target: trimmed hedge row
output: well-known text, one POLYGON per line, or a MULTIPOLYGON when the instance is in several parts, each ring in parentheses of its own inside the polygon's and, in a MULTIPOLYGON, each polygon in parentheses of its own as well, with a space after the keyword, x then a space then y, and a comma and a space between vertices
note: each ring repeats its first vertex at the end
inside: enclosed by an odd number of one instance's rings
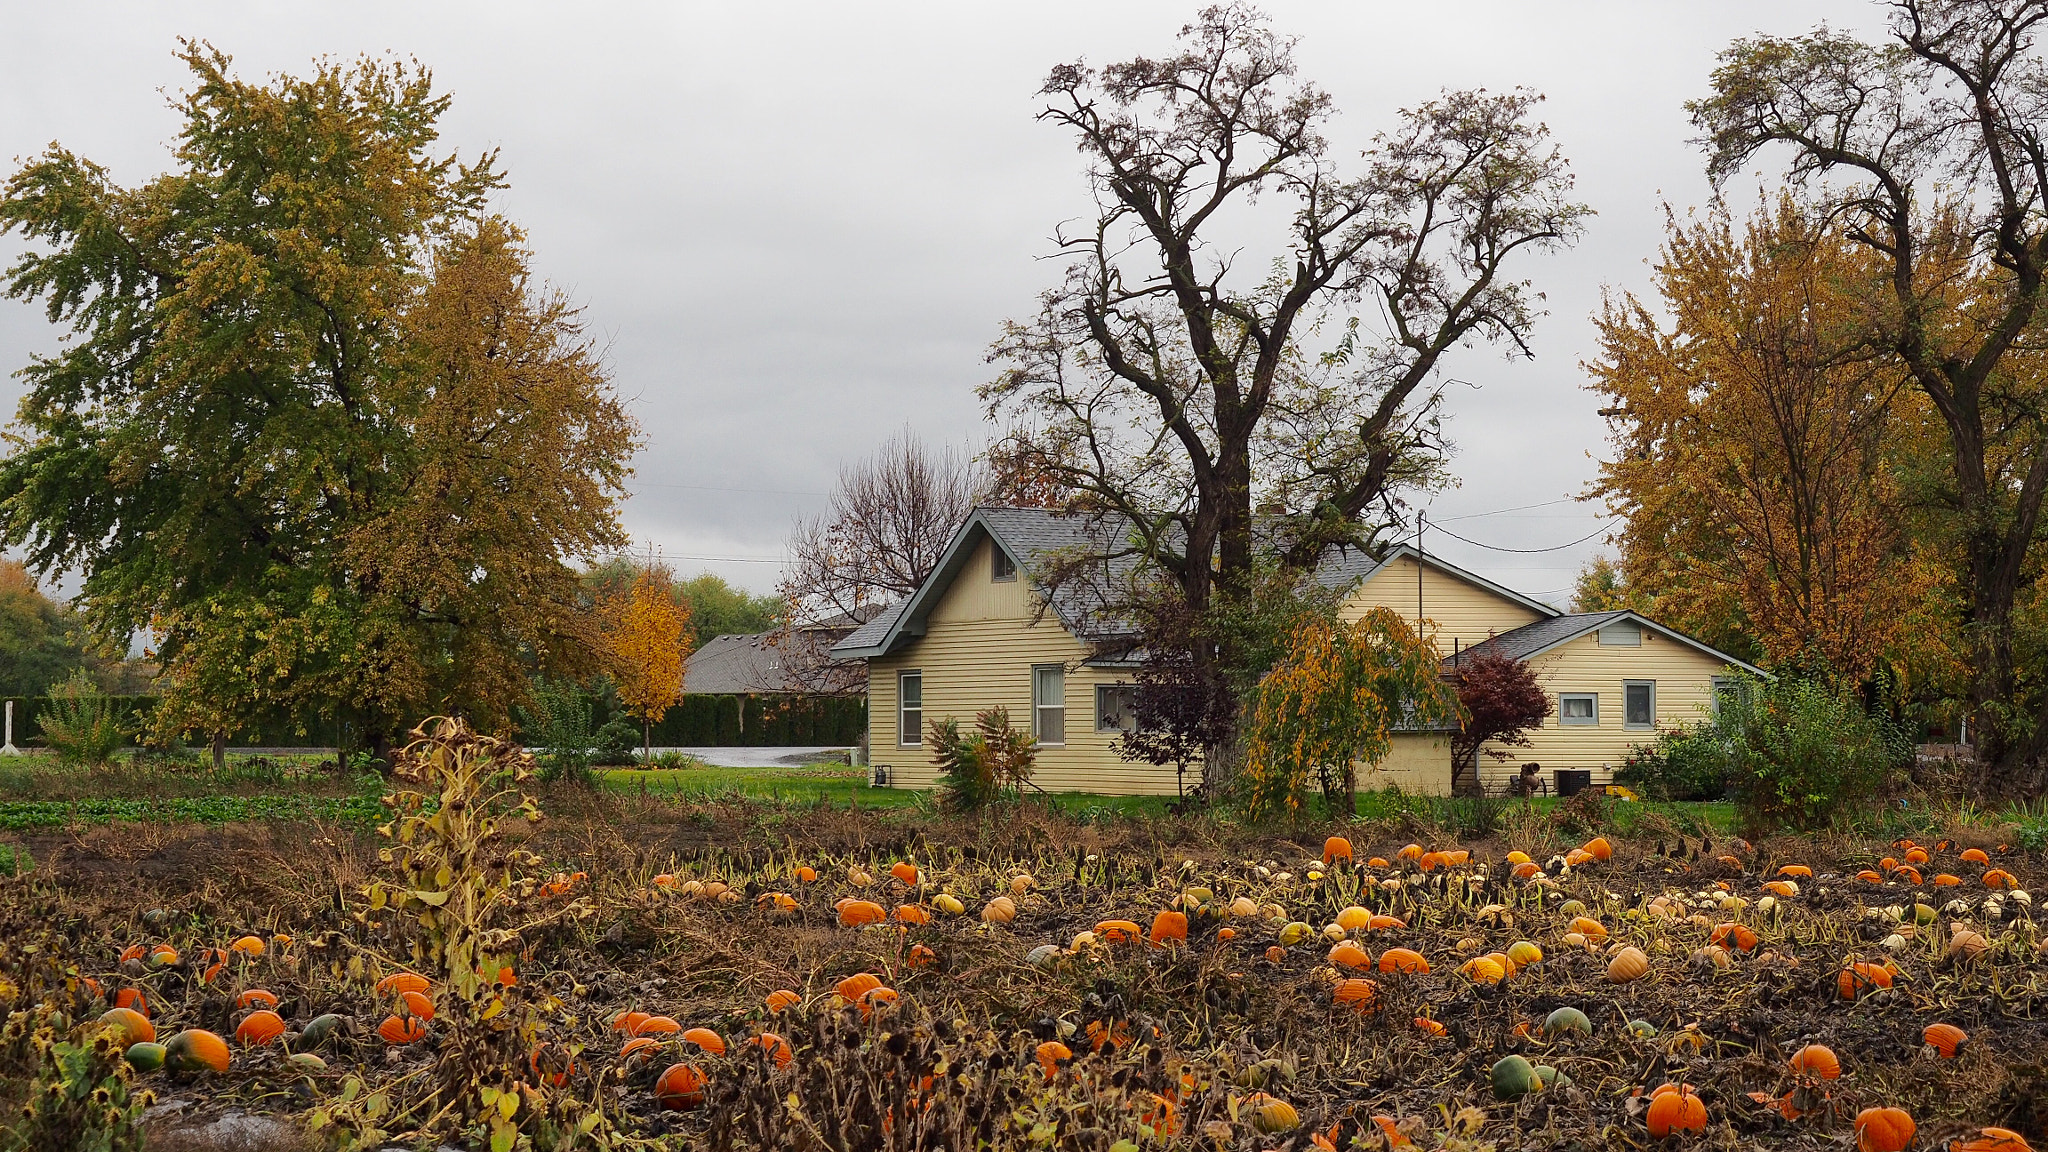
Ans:
MULTIPOLYGON (((836 746, 857 744, 867 729, 865 697, 735 696, 691 695, 670 710, 651 732, 655 746, 836 746)), ((310 722, 303 733, 290 721, 280 720, 240 734, 229 743, 234 747, 337 747, 343 742, 340 724, 310 722)), ((38 719, 49 706, 49 697, 14 697, 14 742, 22 748, 37 744, 41 731, 38 719)), ((128 729, 141 729, 158 698, 151 696, 120 696, 108 698, 128 729)), ((592 697, 594 722, 601 725, 618 713, 603 697, 592 697)))
MULTIPOLYGON (((656 747, 741 746, 850 746, 860 741, 867 729, 866 698, 736 695, 689 695, 666 713, 662 721, 652 727, 652 742, 656 747)), ((596 710, 596 722, 602 724, 618 713, 607 713, 601 703, 596 710)))

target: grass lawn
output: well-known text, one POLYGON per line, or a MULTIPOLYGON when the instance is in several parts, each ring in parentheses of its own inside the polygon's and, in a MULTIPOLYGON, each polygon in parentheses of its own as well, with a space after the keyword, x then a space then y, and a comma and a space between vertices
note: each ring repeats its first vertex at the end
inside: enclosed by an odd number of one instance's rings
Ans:
MULTIPOLYGON (((784 801, 822 802, 863 807, 914 807, 931 805, 934 797, 928 792, 904 788, 876 788, 869 785, 866 770, 839 764, 820 764, 802 767, 772 768, 736 768, 709 766, 674 769, 600 769, 597 774, 605 787, 615 790, 682 797, 733 794, 784 801)), ((1087 793, 1053 793, 1050 798, 1060 809, 1078 815, 1164 816, 1172 797, 1107 796, 1087 793)))

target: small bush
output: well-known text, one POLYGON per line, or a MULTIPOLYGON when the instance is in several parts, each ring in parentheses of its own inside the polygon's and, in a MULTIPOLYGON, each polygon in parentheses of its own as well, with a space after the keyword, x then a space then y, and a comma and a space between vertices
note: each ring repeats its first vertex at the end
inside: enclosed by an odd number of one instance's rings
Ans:
POLYGON ((1662 733, 1653 744, 1635 746, 1615 776, 1615 782, 1630 787, 1648 799, 1670 801, 1706 801, 1723 799, 1729 790, 1729 757, 1718 733, 1709 725, 1662 733))
POLYGON ((590 768, 601 750, 593 729, 593 709, 589 697, 573 682, 540 677, 534 680, 531 689, 531 705, 523 711, 527 741, 545 750, 540 760, 542 779, 589 782, 590 768))
POLYGON ((114 755, 126 742, 120 717, 90 674, 81 669, 66 680, 50 687, 48 711, 39 718, 42 742, 55 753, 62 764, 72 767, 101 768, 111 763, 114 755))
POLYGON ((1869 714, 1853 694, 1816 681, 1788 676, 1769 682, 1746 676, 1721 701, 1720 711, 1707 730, 1726 759, 1727 776, 1746 827, 1757 830, 1786 825, 1804 831, 1824 826, 1845 806, 1880 793, 1890 776, 1910 763, 1911 742, 1897 726, 1869 714))
POLYGON ((942 769, 938 781, 945 806, 958 811, 975 811, 1000 800, 1013 799, 1029 780, 1035 764, 1035 744, 1031 737, 1011 727, 1006 709, 998 707, 977 714, 974 731, 963 733, 955 719, 934 720, 929 725, 935 764, 942 769))

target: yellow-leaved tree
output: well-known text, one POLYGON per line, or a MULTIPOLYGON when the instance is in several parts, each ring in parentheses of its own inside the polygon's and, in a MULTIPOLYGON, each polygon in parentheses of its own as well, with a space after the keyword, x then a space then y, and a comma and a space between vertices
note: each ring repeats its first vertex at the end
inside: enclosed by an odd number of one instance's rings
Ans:
POLYGON ((1405 725, 1453 722, 1461 715, 1456 692, 1441 678, 1438 648, 1389 609, 1375 607, 1358 620, 1344 625, 1317 616, 1296 626, 1284 657, 1260 683, 1249 728, 1243 782, 1248 806, 1256 817, 1298 814, 1313 774, 1330 810, 1356 815, 1356 763, 1376 764, 1390 751, 1393 731, 1405 725))
POLYGON ((684 666, 692 647, 689 634, 690 606, 682 600, 665 570, 651 566, 642 569, 628 588, 605 595, 599 605, 606 637, 611 674, 623 705, 643 724, 643 754, 651 758, 651 729, 682 696, 684 666))

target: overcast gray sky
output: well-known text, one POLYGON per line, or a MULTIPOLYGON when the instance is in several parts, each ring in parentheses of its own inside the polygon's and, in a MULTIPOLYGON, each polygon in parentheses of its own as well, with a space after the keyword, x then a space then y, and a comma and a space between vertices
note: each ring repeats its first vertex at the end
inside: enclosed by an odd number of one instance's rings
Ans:
MULTIPOLYGON (((303 70, 314 56, 390 52, 419 58, 454 97, 443 139, 466 154, 497 146, 511 182, 500 208, 528 230, 540 272, 579 301, 648 437, 624 516, 637 541, 660 549, 684 573, 709 569, 755 591, 772 589, 790 518, 820 506, 837 469, 906 424, 933 441, 977 444, 986 434, 972 390, 991 373, 983 354, 1002 319, 1027 315, 1058 269, 1044 259, 1055 227, 1088 211, 1081 159, 1056 128, 1034 122, 1035 92, 1051 64, 1163 53, 1199 5, 1190 2, 868 3, 9 3, 0 50, 0 158, 26 159, 55 139, 135 183, 166 167, 178 121, 165 102, 188 78, 172 55, 179 35, 211 39, 248 76, 303 70)), ((1660 237, 1662 204, 1700 205, 1709 193, 1681 104, 1704 93, 1715 53, 1733 37, 1830 25, 1877 33, 1883 10, 1867 0, 1815 2, 1272 0, 1264 6, 1281 30, 1298 36, 1301 72, 1333 93, 1341 114, 1330 135, 1353 155, 1395 112, 1450 87, 1533 87, 1550 97, 1542 111, 1599 214, 1576 250, 1523 265, 1550 299, 1529 364, 1477 349, 1452 360, 1450 406, 1461 486, 1435 499, 1429 518, 1489 546, 1545 549, 1597 530, 1594 508, 1555 501, 1583 490, 1605 445, 1594 397, 1582 389, 1601 287, 1643 288, 1660 237)), ((1599 539, 1538 555, 1491 551, 1432 533, 1431 550, 1542 599, 1564 604, 1573 573, 1602 547, 1599 539)), ((10 373, 59 338, 36 307, 0 300, 0 367, 10 373)), ((11 417, 20 386, 0 382, 0 411, 11 417)))

